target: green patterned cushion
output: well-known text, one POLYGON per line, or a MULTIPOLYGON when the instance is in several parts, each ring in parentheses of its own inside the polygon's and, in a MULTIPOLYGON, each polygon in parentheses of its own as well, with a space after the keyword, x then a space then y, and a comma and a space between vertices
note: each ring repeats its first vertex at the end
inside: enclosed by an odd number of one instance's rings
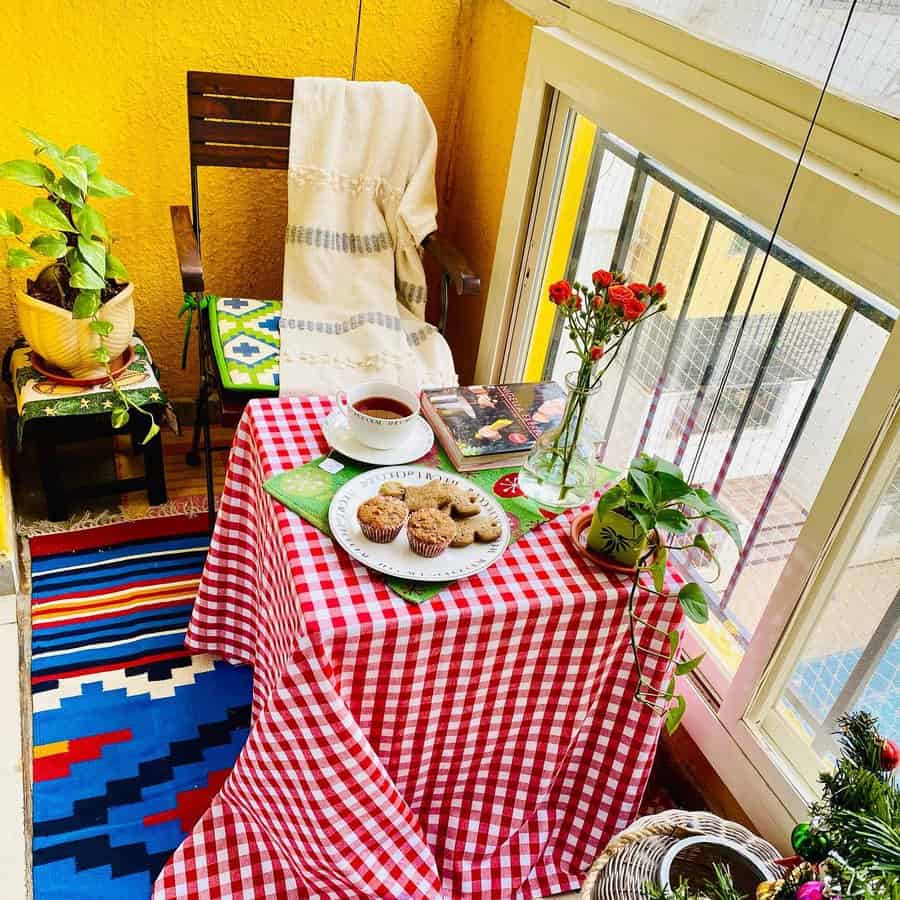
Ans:
POLYGON ((210 299, 209 310, 212 341, 218 369, 223 386, 230 390, 277 394, 279 387, 279 358, 280 340, 279 325, 282 305, 281 301, 223 297, 210 299))

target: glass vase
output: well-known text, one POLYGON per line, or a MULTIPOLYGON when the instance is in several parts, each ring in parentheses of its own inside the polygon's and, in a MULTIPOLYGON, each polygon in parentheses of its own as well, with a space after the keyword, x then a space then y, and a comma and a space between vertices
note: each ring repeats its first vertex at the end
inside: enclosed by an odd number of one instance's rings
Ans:
POLYGON ((568 392, 565 410, 559 425, 546 431, 536 442, 519 474, 519 485, 524 494, 541 506, 553 509, 562 509, 581 505, 592 497, 595 486, 597 468, 594 443, 586 426, 589 401, 600 389, 599 383, 595 384, 594 367, 592 363, 584 363, 578 372, 569 373, 565 379, 568 392))

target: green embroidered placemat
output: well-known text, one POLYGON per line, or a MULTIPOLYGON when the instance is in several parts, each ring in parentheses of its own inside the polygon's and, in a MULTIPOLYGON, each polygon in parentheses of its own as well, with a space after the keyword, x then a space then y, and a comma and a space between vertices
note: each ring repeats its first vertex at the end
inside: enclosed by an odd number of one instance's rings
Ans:
MULTIPOLYGON (((331 453, 268 479, 262 487, 284 505, 329 536, 328 511, 333 495, 349 480, 373 467, 331 453)), ((506 512, 510 521, 510 544, 541 523, 555 517, 556 512, 543 509, 520 493, 517 481, 518 467, 503 467, 463 474, 466 478, 497 499, 506 512)), ((416 582, 384 575, 386 584, 403 599, 418 604, 431 598, 453 582, 416 582)), ((413 464, 434 466, 445 471, 457 473, 442 449, 436 446, 426 457, 413 464)), ((608 479, 614 471, 600 466, 600 479, 608 479)))

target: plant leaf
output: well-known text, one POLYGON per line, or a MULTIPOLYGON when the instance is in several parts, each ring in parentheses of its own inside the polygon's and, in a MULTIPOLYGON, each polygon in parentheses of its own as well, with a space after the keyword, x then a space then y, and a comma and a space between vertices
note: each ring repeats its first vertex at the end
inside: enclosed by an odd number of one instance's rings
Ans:
POLYGON ((85 167, 87 174, 93 174, 99 166, 100 162, 100 158, 98 154, 83 145, 75 144, 68 148, 65 155, 67 157, 75 157, 81 160, 85 167))
POLYGON ((679 534, 684 534, 690 530, 690 523, 684 514, 679 510, 672 508, 666 508, 661 510, 657 513, 656 520, 657 526, 674 533, 679 534))
POLYGON ((695 670, 701 663, 705 657, 706 653, 703 653, 698 656, 691 659, 680 661, 682 662, 677 663, 675 671, 677 676, 684 676, 695 670))
POLYGON ((684 585, 679 592, 678 599, 686 616, 692 621, 698 624, 705 624, 709 618, 709 612, 706 598, 698 584, 691 582, 684 585))
POLYGON ((71 287, 78 288, 84 290, 102 290, 105 286, 105 281, 85 262, 81 259, 77 258, 69 265, 70 275, 69 283, 71 287))
POLYGON ((159 433, 160 429, 158 425, 154 420, 149 428, 147 433, 141 443, 146 445, 150 441, 159 433))
POLYGON ((110 354, 108 350, 105 346, 101 345, 92 351, 92 355, 94 359, 102 364, 110 363, 110 354))
POLYGON ((128 282, 129 276, 125 268, 119 259, 111 253, 107 253, 106 260, 106 277, 114 280, 118 282, 128 282))
POLYGON ((7 266, 12 269, 23 268, 30 266, 37 262, 37 258, 26 249, 18 247, 14 247, 8 249, 7 256, 7 266))
POLYGON ((123 186, 112 180, 96 172, 89 175, 88 184, 88 193, 93 196, 108 198, 114 198, 131 196, 131 192, 123 186))
POLYGON ((37 187, 47 186, 49 177, 49 183, 52 184, 54 177, 52 171, 45 166, 37 162, 28 160, 14 160, 0 164, 0 177, 15 181, 28 186, 37 187))
POLYGON ((626 498, 626 493, 621 483, 617 484, 608 490, 598 499, 597 508, 597 512, 598 516, 602 516, 607 512, 616 508, 622 505, 626 498))
POLYGON ((659 494, 658 484, 652 475, 639 468, 629 468, 629 477, 647 500, 654 505, 658 502, 659 494))
POLYGON ((714 496, 702 488, 698 488, 693 492, 706 507, 702 512, 707 518, 721 526, 732 539, 740 551, 742 545, 740 533, 734 521, 722 508, 714 496))
POLYGON ((12 212, 8 210, 0 210, 0 236, 8 237, 21 234, 23 227, 21 220, 12 212))
POLYGON ((682 694, 674 697, 675 705, 669 709, 666 715, 666 727, 668 734, 672 734, 678 729, 686 710, 686 702, 682 694))
POLYGON ((103 244, 87 239, 80 234, 77 240, 79 253, 84 260, 90 267, 101 279, 105 279, 106 269, 106 250, 103 244))
POLYGON ((114 326, 112 322, 100 319, 92 319, 89 324, 90 329, 94 332, 102 336, 108 336, 113 330, 114 326))
POLYGON ((73 218, 74 223, 80 232, 84 237, 89 239, 96 235, 104 239, 108 239, 108 231, 103 217, 96 209, 89 205, 85 205, 74 213, 73 218))
POLYGON ((114 330, 114 325, 112 322, 100 319, 93 319, 89 324, 89 326, 92 331, 103 336, 109 335, 114 330))
POLYGON ((698 548, 707 558, 711 559, 715 558, 713 552, 706 538, 703 534, 699 533, 694 536, 693 546, 698 548))
POLYGON ((92 317, 100 307, 100 295, 99 290, 81 290, 76 297, 73 307, 72 314, 73 319, 87 319, 92 317))
POLYGON ((657 483, 659 488, 659 499, 661 503, 669 502, 691 494, 694 490, 683 479, 666 472, 658 472, 655 477, 657 483))
POLYGON ((120 428, 127 425, 130 417, 127 407, 117 407, 112 410, 111 416, 112 426, 115 428, 120 428))
POLYGON ((63 175, 70 181, 80 190, 86 192, 88 188, 88 174, 84 163, 80 158, 66 156, 59 159, 57 163, 63 175))
POLYGON ((655 520, 653 514, 636 506, 632 506, 629 510, 637 521, 639 526, 645 535, 649 536, 655 525, 655 520))
POLYGON ((70 181, 66 177, 62 177, 53 183, 52 191, 57 195, 61 197, 75 207, 82 207, 85 201, 83 193, 70 181))
POLYGON ((674 628, 668 632, 667 636, 670 648, 670 655, 674 657, 674 655, 677 651, 680 644, 680 637, 681 639, 680 631, 676 628, 674 628))
POLYGON ((76 230, 64 213, 47 198, 41 197, 34 200, 32 206, 24 210, 22 214, 34 224, 40 227, 58 231, 75 232, 76 230))
POLYGON ((658 547, 655 558, 650 568, 652 575, 655 589, 659 592, 663 592, 668 551, 666 547, 658 547))
POLYGON ((31 143, 37 148, 37 152, 45 152, 54 160, 62 156, 62 152, 57 145, 28 129, 23 128, 22 131, 31 143))
POLYGON ((672 676, 667 686, 665 694, 665 700, 670 701, 674 696, 676 688, 676 680, 675 676, 672 676))
POLYGON ((32 239, 30 245, 32 249, 43 256, 51 258, 57 259, 65 255, 69 249, 65 239, 55 234, 41 234, 32 239))

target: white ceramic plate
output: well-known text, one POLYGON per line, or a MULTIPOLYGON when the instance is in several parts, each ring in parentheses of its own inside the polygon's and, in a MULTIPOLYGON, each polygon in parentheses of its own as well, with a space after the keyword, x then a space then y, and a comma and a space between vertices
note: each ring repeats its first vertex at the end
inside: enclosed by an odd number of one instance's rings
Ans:
POLYGON ((334 409, 326 419, 323 425, 324 436, 332 448, 348 458, 361 462, 379 465, 397 465, 418 460, 430 450, 434 441, 433 430, 421 416, 417 416, 412 437, 399 447, 383 450, 372 448, 360 442, 351 434, 345 417, 339 409, 334 409))
POLYGON ((335 540, 355 559, 372 569, 386 574, 418 581, 449 581, 469 576, 486 568, 504 553, 510 538, 508 519, 505 512, 497 500, 460 475, 432 468, 412 466, 393 466, 373 470, 359 475, 345 484, 333 497, 329 510, 329 526, 335 540), (363 536, 356 515, 358 507, 366 500, 377 495, 381 485, 388 481, 399 481, 405 484, 423 485, 436 478, 476 493, 483 514, 493 517, 501 526, 501 535, 491 543, 476 542, 465 548, 449 548, 442 554, 433 558, 420 557, 410 549, 404 528, 395 540, 388 544, 373 543, 363 536))

